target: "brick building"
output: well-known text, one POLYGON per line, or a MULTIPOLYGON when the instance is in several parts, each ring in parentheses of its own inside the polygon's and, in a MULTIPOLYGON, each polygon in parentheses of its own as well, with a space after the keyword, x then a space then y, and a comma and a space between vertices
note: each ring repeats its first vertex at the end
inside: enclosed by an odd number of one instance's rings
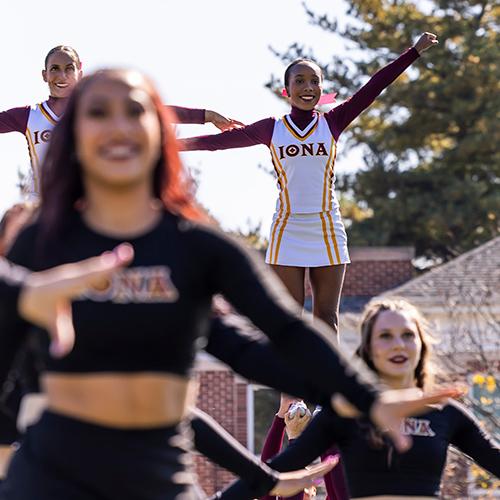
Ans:
MULTIPOLYGON (((197 376, 199 383, 198 407, 210 415, 241 443, 247 448, 252 435, 248 427, 250 421, 248 414, 251 410, 252 401, 251 386, 244 380, 240 378, 225 366, 203 354, 198 361, 197 376)), ((202 456, 198 455, 194 459, 199 482, 206 494, 211 495, 233 480, 232 474, 222 468, 217 466, 202 456)))

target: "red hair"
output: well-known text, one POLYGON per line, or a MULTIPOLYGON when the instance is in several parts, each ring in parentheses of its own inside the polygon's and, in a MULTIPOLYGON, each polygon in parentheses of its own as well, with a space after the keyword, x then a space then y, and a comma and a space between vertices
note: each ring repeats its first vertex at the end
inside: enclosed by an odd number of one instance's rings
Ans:
MULTIPOLYGON (((76 154, 75 121, 79 104, 82 97, 88 90, 92 83, 99 79, 120 80, 129 85, 127 77, 131 72, 127 70, 106 69, 85 77, 76 85, 68 102, 65 113, 53 131, 48 150, 41 168, 41 202, 40 219, 43 240, 47 241, 49 236, 57 241, 68 224, 77 204, 85 196, 82 178, 82 169, 76 154)), ((201 207, 196 203, 194 195, 194 183, 180 160, 176 138, 172 125, 172 113, 163 103, 153 84, 146 78, 141 75, 144 87, 150 96, 157 112, 161 131, 161 149, 159 159, 153 173, 153 193, 163 204, 168 211, 190 220, 209 220, 201 207)))

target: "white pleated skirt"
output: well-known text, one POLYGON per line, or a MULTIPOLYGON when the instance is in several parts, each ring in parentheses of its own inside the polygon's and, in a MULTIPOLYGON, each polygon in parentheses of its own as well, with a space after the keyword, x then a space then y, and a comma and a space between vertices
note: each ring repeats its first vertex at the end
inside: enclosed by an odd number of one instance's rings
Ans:
POLYGON ((275 213, 271 227, 268 247, 266 255, 266 263, 270 264, 301 267, 315 267, 337 265, 351 262, 350 261, 347 245, 347 237, 339 209, 337 208, 330 211, 317 213, 297 214, 275 213))

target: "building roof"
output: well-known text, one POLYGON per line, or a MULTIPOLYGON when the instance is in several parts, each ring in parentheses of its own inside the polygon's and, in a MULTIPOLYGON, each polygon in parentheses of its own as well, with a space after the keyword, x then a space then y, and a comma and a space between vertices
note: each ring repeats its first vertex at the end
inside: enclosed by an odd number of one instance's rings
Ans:
POLYGON ((463 254, 451 261, 436 267, 422 275, 409 281, 404 284, 386 292, 382 295, 395 295, 403 297, 421 306, 438 306, 449 305, 457 306, 500 305, 500 236, 499 236, 476 248, 463 254))

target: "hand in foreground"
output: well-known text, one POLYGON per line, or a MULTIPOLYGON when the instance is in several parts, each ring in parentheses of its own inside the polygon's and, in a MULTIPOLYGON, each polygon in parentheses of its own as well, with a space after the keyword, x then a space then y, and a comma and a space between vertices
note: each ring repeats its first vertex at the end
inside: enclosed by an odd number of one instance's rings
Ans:
POLYGON ((321 482, 322 477, 330 472, 337 464, 339 459, 337 455, 336 456, 330 457, 320 464, 314 465, 307 469, 303 469, 298 471, 279 473, 279 478, 277 483, 273 489, 268 493, 273 496, 289 497, 302 491, 306 488, 310 488, 315 485, 321 482))
POLYGON ((312 500, 316 498, 316 496, 317 490, 315 486, 312 486, 312 487, 304 489, 303 500, 312 500))
POLYGON ((308 424, 312 417, 311 413, 307 407, 301 400, 292 404, 289 409, 285 414, 285 422, 287 435, 289 439, 296 439, 303 431, 308 424))
MULTIPOLYGON (((372 421, 380 430, 388 435, 399 452, 406 452, 411 446, 411 438, 402 433, 402 425, 405 418, 410 416, 422 414, 431 410, 430 405, 437 404, 445 404, 447 399, 457 397, 463 394, 462 390, 455 388, 437 390, 429 393, 424 393, 419 389, 388 390, 381 393, 378 400, 371 406, 370 417, 372 421)), ((339 415, 346 418, 355 418, 360 416, 360 412, 341 395, 335 394, 331 400, 332 407, 339 415)))
POLYGON ((217 127, 221 131, 231 130, 235 128, 241 128, 245 126, 244 124, 236 120, 229 118, 227 118, 216 112, 209 110, 205 110, 205 122, 211 123, 217 127))
POLYGON ((98 287, 114 272, 131 261, 134 255, 132 247, 128 244, 121 244, 112 252, 106 252, 100 256, 91 258, 75 263, 62 265, 45 271, 30 274, 26 279, 19 298, 18 307, 20 315, 28 321, 36 325, 47 329, 51 337, 51 344, 50 349, 53 356, 61 357, 70 352, 73 346, 75 334, 73 327, 71 307, 71 299, 76 297, 91 287, 98 287))
POLYGON ((419 39, 415 44, 414 47, 420 54, 431 47, 439 43, 436 35, 428 32, 424 32, 419 39))
POLYGON ((288 411, 291 405, 296 402, 300 399, 289 395, 282 393, 280 395, 280 406, 278 411, 276 415, 279 417, 284 419, 286 414, 288 411))

